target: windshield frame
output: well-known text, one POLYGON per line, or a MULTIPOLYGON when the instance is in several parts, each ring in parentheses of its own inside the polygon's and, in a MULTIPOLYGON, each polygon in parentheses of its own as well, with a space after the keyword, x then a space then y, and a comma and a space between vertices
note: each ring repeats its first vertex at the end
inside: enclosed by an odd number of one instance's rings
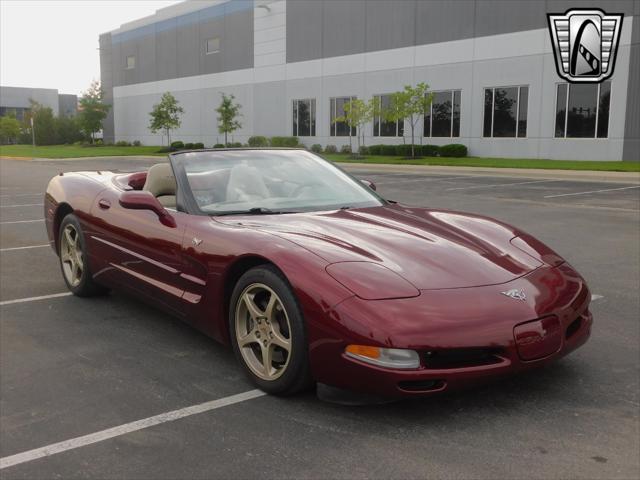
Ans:
MULTIPOLYGON (((319 161, 323 162, 342 173, 356 185, 370 195, 372 199, 380 202, 380 206, 390 205, 390 203, 356 177, 334 163, 306 149, 300 148, 249 148, 225 148, 190 150, 186 150, 170 153, 168 157, 176 178, 177 186, 177 197, 181 207, 189 214, 195 215, 216 217, 229 216, 244 216, 257 214, 246 211, 232 212, 223 210, 219 211, 203 211, 198 204, 191 190, 184 164, 180 157, 185 154, 192 153, 219 153, 229 151, 233 152, 244 151, 299 151, 312 156, 319 161)), ((311 207, 307 209, 295 209, 286 213, 296 213, 315 212, 337 210, 341 208, 321 208, 311 207)), ((263 215, 276 215, 281 213, 276 211, 272 213, 259 213, 263 215)), ((369 207, 352 207, 356 208, 371 208, 369 207)))

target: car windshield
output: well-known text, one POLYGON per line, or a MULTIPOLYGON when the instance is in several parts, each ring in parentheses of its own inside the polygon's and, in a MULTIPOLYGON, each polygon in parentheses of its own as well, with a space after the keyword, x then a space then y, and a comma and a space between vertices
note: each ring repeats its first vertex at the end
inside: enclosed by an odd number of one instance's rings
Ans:
POLYGON ((327 161, 305 150, 222 150, 218 151, 188 152, 171 155, 178 172, 185 176, 192 195, 199 209, 204 213, 215 215, 250 213, 255 214, 285 213, 379 206, 385 204, 383 200, 367 187, 327 161))

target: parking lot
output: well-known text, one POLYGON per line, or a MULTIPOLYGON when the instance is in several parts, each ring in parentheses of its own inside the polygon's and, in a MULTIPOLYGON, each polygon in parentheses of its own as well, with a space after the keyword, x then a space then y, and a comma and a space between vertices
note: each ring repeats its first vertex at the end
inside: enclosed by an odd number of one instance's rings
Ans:
POLYGON ((55 255, 48 246, 42 218, 42 195, 49 178, 61 171, 116 168, 129 171, 148 167, 154 160, 99 159, 83 161, 0 161, 0 478, 534 478, 637 478, 640 472, 640 176, 616 183, 473 173, 414 173, 351 168, 357 176, 375 181, 382 196, 408 204, 467 211, 488 215, 520 227, 549 244, 585 276, 594 295, 594 327, 591 340, 578 351, 547 368, 461 393, 380 405, 352 407, 323 402, 312 392, 285 399, 258 394, 244 376, 231 351, 160 311, 116 292, 102 298, 84 299, 63 295, 66 291, 55 255))

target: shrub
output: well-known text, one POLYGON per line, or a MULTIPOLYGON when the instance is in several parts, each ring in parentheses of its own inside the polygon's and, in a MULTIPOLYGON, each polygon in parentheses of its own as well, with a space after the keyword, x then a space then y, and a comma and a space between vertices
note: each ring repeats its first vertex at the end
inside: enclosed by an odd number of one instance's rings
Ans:
POLYGON ((335 145, 327 145, 324 151, 325 153, 329 154, 333 154, 337 153, 337 149, 335 145))
POLYGON ((228 146, 230 148, 239 148, 243 147, 243 146, 241 142, 231 142, 233 143, 229 143, 228 146))
POLYGON ((130 145, 132 144, 127 141, 122 140, 115 143, 115 145, 119 147, 123 147, 132 146, 130 145))
POLYGON ((350 154, 352 153, 352 149, 350 145, 343 145, 340 149, 340 153, 346 154, 350 154))
POLYGON ((313 144, 310 149, 312 152, 317 153, 322 153, 323 150, 321 145, 319 144, 313 144))
MULTIPOLYGON (((410 157, 411 155, 411 145, 406 144, 402 144, 400 145, 396 145, 395 147, 395 151, 397 156, 410 157)), ((419 147, 420 146, 416 146, 415 145, 414 150, 417 156, 418 155, 420 154, 419 147)))
POLYGON ((138 147, 142 145, 141 141, 137 140, 134 140, 132 143, 132 145, 138 147))
POLYGON ((158 153, 169 153, 173 151, 170 147, 162 146, 158 151, 158 153))
POLYGON ((358 151, 359 155, 368 155, 369 153, 369 147, 363 145, 361 146, 360 146, 358 151))
POLYGON ((371 155, 381 155, 383 145, 377 144, 379 145, 372 145, 368 147, 370 156, 371 155))
POLYGON ((198 142, 194 143, 192 148, 195 149, 203 149, 205 148, 203 143, 201 142, 198 142))
POLYGON ((391 156, 397 155, 396 145, 381 145, 380 151, 380 155, 391 156))
POLYGON ((299 142, 298 137, 290 136, 292 137, 288 137, 274 136, 276 137, 271 137, 270 142, 271 147, 299 147, 299 142))
POLYGON ((184 148, 188 150, 192 150, 194 148, 194 144, 190 142, 184 144, 184 148))
POLYGON ((94 143, 95 146, 102 146, 104 143, 102 139, 96 139, 94 143))
POLYGON ((174 141, 173 143, 172 141, 170 146, 174 151, 177 150, 184 149, 185 146, 183 142, 181 141, 174 141))
POLYGON ((264 136, 253 136, 248 139, 248 145, 251 147, 268 147, 269 145, 269 140, 264 136))
POLYGON ((441 157, 467 157, 467 146, 460 144, 449 144, 440 147, 439 152, 441 157))
POLYGON ((223 144, 218 143, 214 145, 213 148, 225 148, 225 145, 223 144))
POLYGON ((421 149, 421 154, 424 156, 428 156, 432 157, 434 156, 438 156, 440 149, 441 148, 437 145, 423 145, 421 149))

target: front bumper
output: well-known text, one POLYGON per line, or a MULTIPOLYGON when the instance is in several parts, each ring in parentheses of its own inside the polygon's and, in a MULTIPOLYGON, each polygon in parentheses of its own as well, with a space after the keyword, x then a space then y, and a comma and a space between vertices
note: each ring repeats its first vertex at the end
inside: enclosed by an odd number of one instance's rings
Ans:
POLYGON ((422 291, 420 296, 407 299, 368 301, 353 297, 337 305, 331 312, 328 324, 314 326, 310 332, 310 356, 313 374, 317 381, 342 388, 391 397, 430 394, 462 388, 546 364, 569 353, 586 342, 590 335, 593 319, 589 311, 590 293, 584 281, 567 263, 554 268, 545 267, 507 284, 459 289, 422 291), (419 352, 422 367, 412 370, 396 370, 377 367, 344 355, 347 344, 361 344, 395 348, 409 348, 419 352), (517 287, 527 292, 526 300, 513 299, 500 293, 517 287))

